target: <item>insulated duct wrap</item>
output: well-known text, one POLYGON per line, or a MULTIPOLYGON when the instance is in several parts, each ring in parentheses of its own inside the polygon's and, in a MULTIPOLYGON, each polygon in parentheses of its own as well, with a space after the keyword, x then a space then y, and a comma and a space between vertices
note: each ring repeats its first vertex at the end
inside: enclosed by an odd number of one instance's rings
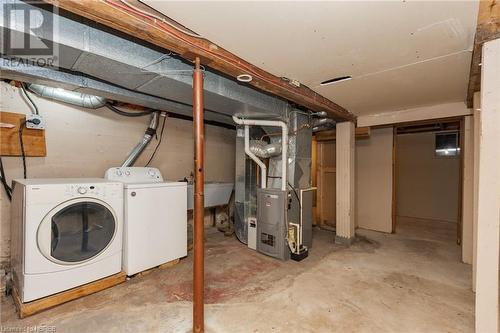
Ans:
POLYGON ((336 122, 332 119, 328 118, 324 118, 320 119, 316 119, 312 124, 312 129, 313 133, 315 133, 321 131, 330 129, 334 127, 336 122))
POLYGON ((333 124, 331 125, 335 124, 335 121, 333 119, 327 118, 320 118, 322 119, 317 119, 313 121, 312 126, 312 127, 328 125, 333 124))
POLYGON ((41 97, 63 102, 84 108, 95 109, 102 107, 106 104, 107 100, 106 98, 98 96, 57 88, 36 84, 28 84, 27 87, 30 91, 41 97))
POLYGON ((268 158, 277 156, 281 155, 282 149, 282 147, 281 142, 276 142, 269 144, 267 142, 260 140, 250 140, 250 149, 252 153, 261 158, 268 158))

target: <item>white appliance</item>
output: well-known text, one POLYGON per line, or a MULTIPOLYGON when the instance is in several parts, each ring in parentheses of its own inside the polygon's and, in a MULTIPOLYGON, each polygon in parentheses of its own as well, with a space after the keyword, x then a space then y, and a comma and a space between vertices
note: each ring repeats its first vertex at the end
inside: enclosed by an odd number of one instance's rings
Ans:
POLYGON ((11 226, 11 260, 14 283, 18 289, 22 301, 27 302, 82 285, 116 273, 121 272, 123 209, 123 184, 101 179, 25 179, 13 181, 13 188, 11 226))
MULTIPOLYGON (((214 207, 228 204, 234 187, 234 183, 205 182, 204 187, 204 208, 214 207)), ((194 207, 194 192, 193 185, 189 184, 187 191, 187 205, 189 210, 192 210, 194 207)))
POLYGON ((187 255, 187 182, 164 182, 159 169, 146 167, 117 167, 106 170, 105 179, 124 182, 124 225, 123 268, 127 275, 132 275, 137 273, 187 255))

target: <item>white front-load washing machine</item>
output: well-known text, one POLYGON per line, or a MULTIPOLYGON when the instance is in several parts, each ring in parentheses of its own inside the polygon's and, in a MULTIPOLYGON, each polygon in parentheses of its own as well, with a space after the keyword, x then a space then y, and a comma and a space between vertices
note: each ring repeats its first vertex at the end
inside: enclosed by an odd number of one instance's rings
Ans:
POLYGON ((123 183, 98 179, 23 179, 13 181, 13 188, 11 226, 11 261, 14 284, 18 291, 22 302, 27 302, 66 290, 121 272, 123 215, 123 183))

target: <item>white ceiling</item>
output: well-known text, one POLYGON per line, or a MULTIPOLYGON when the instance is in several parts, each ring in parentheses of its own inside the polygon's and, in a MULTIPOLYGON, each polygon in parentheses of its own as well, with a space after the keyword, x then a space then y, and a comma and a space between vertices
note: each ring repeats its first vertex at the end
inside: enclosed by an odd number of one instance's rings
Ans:
POLYGON ((478 7, 478 1, 377 1, 315 2, 307 1, 251 2, 179 1, 143 0, 147 4, 220 46, 275 75, 295 79, 358 115, 363 115, 427 105, 465 100, 478 7), (320 86, 321 81, 350 74, 354 79, 326 86, 320 86))

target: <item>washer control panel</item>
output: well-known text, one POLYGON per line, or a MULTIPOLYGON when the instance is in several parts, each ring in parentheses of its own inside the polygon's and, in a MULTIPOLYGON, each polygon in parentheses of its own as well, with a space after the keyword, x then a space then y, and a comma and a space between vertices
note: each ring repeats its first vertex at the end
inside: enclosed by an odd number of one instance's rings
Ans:
POLYGON ((123 185, 119 183, 111 183, 107 184, 97 183, 83 183, 79 184, 76 183, 72 184, 66 184, 64 193, 66 197, 74 198, 75 197, 90 197, 101 198, 112 197, 116 196, 122 192, 123 185))
POLYGON ((118 181, 125 183, 151 183, 162 182, 163 180, 162 176, 160 172, 157 168, 145 167, 115 167, 107 170, 105 174, 105 179, 109 180, 118 181))

